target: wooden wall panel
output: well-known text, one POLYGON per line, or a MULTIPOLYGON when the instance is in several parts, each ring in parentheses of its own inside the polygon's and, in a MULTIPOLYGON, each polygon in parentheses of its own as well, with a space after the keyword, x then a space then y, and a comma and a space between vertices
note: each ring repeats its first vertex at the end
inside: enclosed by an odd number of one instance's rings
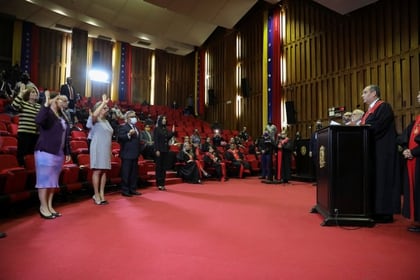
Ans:
POLYGON ((71 38, 72 42, 71 67, 71 72, 72 82, 76 92, 82 93, 80 94, 85 97, 86 83, 87 56, 88 36, 88 32, 84 30, 78 29, 73 29, 71 38))
POLYGON ((66 45, 62 43, 71 39, 64 33, 44 28, 40 28, 39 31, 39 62, 39 73, 40 73, 37 86, 41 88, 47 88, 53 91, 60 91, 60 84, 65 82, 66 58, 66 45))
POLYGON ((325 125, 330 121, 327 111, 330 106, 345 106, 348 111, 357 108, 365 109, 361 96, 362 89, 369 84, 377 84, 381 87, 382 98, 393 106, 398 124, 396 129, 401 130, 419 110, 415 97, 420 88, 419 79, 419 2, 414 0, 401 1, 393 0, 382 0, 344 16, 339 15, 309 0, 287 1, 286 16, 287 32, 301 31, 286 35, 284 49, 288 79, 283 86, 286 89, 292 88, 312 91, 304 94, 298 91, 286 91, 284 98, 288 101, 295 101, 298 123, 293 129, 300 129, 303 137, 309 137, 314 122, 320 117, 325 125), (299 67, 305 67, 305 73, 299 76, 299 67), (312 114, 307 114, 307 109, 311 108, 312 114), (296 102, 304 97, 305 101, 296 102))
POLYGON ((151 80, 151 63, 153 54, 152 50, 136 47, 132 47, 132 66, 131 64, 132 72, 131 90, 132 92, 132 103, 141 103, 145 100, 150 104, 151 80))
POLYGON ((194 56, 190 55, 183 57, 168 53, 161 50, 155 50, 155 105, 163 105, 170 106, 175 99, 180 106, 186 106, 187 97, 194 94, 194 85, 195 87, 194 78, 194 56))
MULTIPOLYGON (((246 126, 253 138, 260 136, 262 132, 262 84, 263 78, 262 73, 263 9, 259 9, 254 13, 250 13, 246 20, 242 21, 236 26, 235 30, 226 30, 219 27, 209 39, 207 44, 203 47, 208 53, 210 58, 209 65, 209 88, 213 89, 217 98, 215 104, 207 107, 204 117, 205 120, 211 123, 217 121, 222 124, 225 129, 238 130, 246 126), (249 85, 249 97, 242 97, 240 85, 237 84, 237 66, 240 66, 240 70, 241 78, 246 78, 249 85), (236 57, 237 36, 240 36, 241 46, 241 58, 236 57)), ((296 55, 289 52, 289 55, 296 55)))

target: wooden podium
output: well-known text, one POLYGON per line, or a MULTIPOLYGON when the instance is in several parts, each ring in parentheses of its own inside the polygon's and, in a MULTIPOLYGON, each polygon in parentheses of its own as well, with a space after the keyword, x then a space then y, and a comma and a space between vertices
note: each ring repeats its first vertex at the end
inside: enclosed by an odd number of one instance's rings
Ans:
POLYGON ((341 226, 372 226, 375 224, 372 217, 373 213, 373 201, 375 176, 374 141, 368 126, 329 126, 318 131, 318 136, 317 147, 319 154, 319 158, 316 163, 317 175, 317 204, 313 207, 311 212, 320 214, 325 218, 321 225, 326 226, 336 225, 341 226))

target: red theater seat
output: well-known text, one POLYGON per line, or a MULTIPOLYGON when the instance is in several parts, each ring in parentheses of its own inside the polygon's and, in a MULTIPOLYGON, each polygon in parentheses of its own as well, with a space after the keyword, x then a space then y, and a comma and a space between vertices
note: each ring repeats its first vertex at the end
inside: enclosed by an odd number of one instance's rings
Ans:
POLYGON ((6 154, 0 154, 0 175, 1 187, 0 191, 1 195, 5 195, 9 198, 9 202, 13 203, 19 201, 29 199, 31 191, 27 190, 26 187, 27 173, 25 168, 19 166, 16 158, 14 155, 6 154))

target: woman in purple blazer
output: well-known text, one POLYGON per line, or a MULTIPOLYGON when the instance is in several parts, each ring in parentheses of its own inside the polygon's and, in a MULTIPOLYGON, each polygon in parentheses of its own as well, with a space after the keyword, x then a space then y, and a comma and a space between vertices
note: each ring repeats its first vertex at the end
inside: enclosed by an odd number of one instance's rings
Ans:
POLYGON ((40 207, 39 212, 41 217, 47 219, 53 219, 62 215, 59 212, 55 211, 52 205, 55 189, 59 187, 58 182, 65 156, 68 161, 70 158, 69 135, 69 121, 64 111, 68 103, 67 97, 63 95, 58 95, 54 98, 50 98, 50 94, 47 90, 45 93, 45 102, 40 111, 36 117, 35 121, 39 128, 40 134, 35 149, 36 181, 36 187, 38 190, 38 195, 40 202, 40 207))

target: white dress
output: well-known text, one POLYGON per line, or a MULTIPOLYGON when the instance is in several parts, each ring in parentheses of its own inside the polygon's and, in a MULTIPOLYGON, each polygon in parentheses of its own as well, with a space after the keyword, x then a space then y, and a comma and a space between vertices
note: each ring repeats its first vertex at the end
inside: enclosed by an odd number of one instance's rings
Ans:
POLYGON ((107 120, 99 120, 92 126, 92 138, 90 146, 90 169, 111 169, 111 144, 112 140, 113 130, 111 126, 107 120))

